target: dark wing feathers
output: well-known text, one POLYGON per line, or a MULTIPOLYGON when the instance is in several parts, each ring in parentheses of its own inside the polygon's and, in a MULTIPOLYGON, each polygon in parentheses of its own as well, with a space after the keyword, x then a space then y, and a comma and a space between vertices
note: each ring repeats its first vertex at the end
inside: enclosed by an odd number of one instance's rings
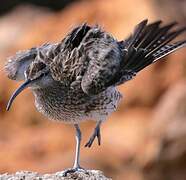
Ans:
POLYGON ((147 48, 149 51, 148 55, 152 55, 153 53, 157 51, 162 47, 167 44, 174 39, 179 35, 186 30, 185 26, 184 28, 179 29, 174 31, 161 36, 153 45, 152 43, 150 47, 147 47, 147 48))
POLYGON ((125 48, 128 49, 134 44, 138 41, 141 36, 142 32, 143 34, 144 28, 145 28, 148 21, 146 20, 144 20, 136 26, 134 31, 133 35, 132 35, 128 38, 126 42, 128 43, 125 45, 125 48))
POLYGON ((85 22, 84 24, 75 28, 63 39, 61 45, 62 43, 62 48, 69 50, 67 51, 73 50, 76 46, 77 48, 86 34, 91 28, 92 27, 88 26, 85 22))
POLYGON ((186 27, 181 28, 174 30, 172 30, 176 25, 178 23, 174 22, 169 24, 165 26, 160 27, 161 21, 157 21, 157 22, 147 25, 141 30, 141 27, 140 29, 140 33, 138 33, 139 38, 138 36, 137 38, 136 35, 137 30, 135 30, 134 35, 133 34, 135 41, 131 40, 132 36, 131 35, 128 41, 133 42, 130 46, 129 48, 128 44, 126 41, 122 41, 118 42, 124 44, 119 46, 122 48, 124 53, 126 54, 123 58, 123 63, 121 68, 121 72, 123 71, 123 75, 122 73, 120 73, 120 77, 116 80, 116 85, 121 84, 125 82, 125 78, 123 76, 127 76, 126 72, 132 72, 135 74, 147 66, 166 56, 180 48, 184 47, 186 44, 186 40, 184 41, 179 41, 175 43, 169 44, 169 43, 179 35, 185 31, 186 31, 186 27))
POLYGON ((153 54, 153 63, 159 60, 159 59, 164 57, 170 54, 171 53, 172 53, 178 49, 183 47, 186 46, 186 40, 184 41, 180 41, 175 43, 169 44, 171 45, 166 45, 157 51, 155 51, 157 52, 153 54))
POLYGON ((75 28, 70 32, 67 35, 56 48, 57 54, 54 52, 52 52, 53 56, 53 60, 50 65, 50 69, 52 76, 56 81, 60 81, 67 86, 73 82, 75 78, 81 74, 81 71, 84 71, 82 65, 83 67, 84 62, 82 61, 86 61, 85 54, 82 53, 82 49, 83 47, 84 46, 80 45, 83 39, 89 31, 92 28, 85 23, 75 28), (83 55, 83 56, 80 55, 84 54, 83 55))
POLYGON ((161 28, 159 27, 160 23, 158 23, 158 26, 153 26, 151 32, 149 29, 150 25, 146 27, 146 32, 144 34, 145 37, 145 34, 148 34, 147 38, 143 38, 143 43, 142 43, 137 47, 144 48, 145 48, 149 50, 153 50, 150 48, 154 48, 157 47, 159 43, 162 43, 160 42, 164 39, 164 35, 177 23, 172 23, 168 25, 161 28))
POLYGON ((148 25, 149 26, 146 26, 144 31, 143 32, 143 33, 139 39, 135 44, 134 46, 137 47, 141 47, 146 46, 147 43, 152 41, 154 37, 158 32, 157 31, 158 28, 161 23, 161 21, 157 21, 153 23, 148 25))

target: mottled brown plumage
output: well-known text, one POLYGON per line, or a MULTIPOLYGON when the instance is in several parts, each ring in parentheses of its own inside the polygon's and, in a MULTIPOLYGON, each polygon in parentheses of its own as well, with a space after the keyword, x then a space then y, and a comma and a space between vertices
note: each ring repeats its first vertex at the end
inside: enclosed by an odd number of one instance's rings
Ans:
POLYGON ((147 24, 147 19, 137 25, 133 33, 125 41, 118 41, 109 34, 96 25, 92 27, 84 24, 73 29, 61 42, 54 44, 45 44, 39 47, 33 48, 29 50, 20 52, 14 56, 10 58, 5 67, 9 78, 15 80, 24 80, 25 82, 12 96, 7 107, 9 109, 15 97, 26 87, 30 87, 34 94, 35 98, 35 103, 38 111, 50 118, 56 120, 74 124, 76 131, 77 144, 76 151, 76 157, 73 169, 66 172, 82 169, 79 164, 79 152, 81 136, 81 132, 78 125, 81 121, 91 119, 96 120, 97 124, 94 132, 85 146, 91 147, 94 140, 97 136, 100 145, 100 125, 107 117, 111 113, 116 110, 121 94, 117 91, 116 86, 126 82, 131 79, 140 71, 147 66, 155 62, 165 56, 186 45, 186 40, 170 44, 170 42, 185 30, 186 28, 179 28, 176 30, 171 30, 177 23, 173 23, 160 27, 161 20, 151 24, 147 24))

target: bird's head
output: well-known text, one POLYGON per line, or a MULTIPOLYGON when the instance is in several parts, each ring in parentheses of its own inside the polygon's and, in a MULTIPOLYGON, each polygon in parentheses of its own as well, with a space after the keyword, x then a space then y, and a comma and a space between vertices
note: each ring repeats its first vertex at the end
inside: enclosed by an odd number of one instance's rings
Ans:
POLYGON ((23 77, 21 78, 25 80, 24 81, 15 91, 12 95, 9 101, 7 106, 7 110, 9 110, 12 104, 12 103, 17 96, 19 94, 25 89, 28 87, 33 88, 31 89, 45 88, 49 85, 50 85, 53 80, 50 74, 49 67, 48 65, 44 63, 43 58, 45 57, 41 54, 43 53, 38 52, 38 53, 34 60, 27 66, 23 68, 25 68, 22 75, 22 77, 24 73, 24 79, 23 77))

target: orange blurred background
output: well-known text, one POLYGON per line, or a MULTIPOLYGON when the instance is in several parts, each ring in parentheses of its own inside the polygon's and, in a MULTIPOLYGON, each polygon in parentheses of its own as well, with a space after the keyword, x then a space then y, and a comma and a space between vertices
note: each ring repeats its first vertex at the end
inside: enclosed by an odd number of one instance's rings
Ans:
MULTIPOLYGON (((13 172, 20 170, 25 170, 36 171, 42 173, 47 173, 59 171, 72 166, 75 147, 74 128, 69 125, 48 121, 45 117, 38 113, 34 105, 34 99, 30 90, 25 90, 16 100, 10 112, 5 111, 6 105, 11 94, 19 84, 8 79, 3 71, 3 67, 7 57, 16 53, 16 51, 25 49, 48 42, 56 42, 61 40, 66 34, 70 30, 75 26, 83 22, 87 22, 91 24, 99 24, 106 30, 115 36, 118 40, 122 40, 133 30, 134 26, 142 20, 147 18, 151 21, 162 19, 166 22, 174 21, 178 21, 181 25, 185 25, 186 19, 186 0, 166 0, 137 0, 133 1, 121 0, 82 0, 80 1, 74 1, 58 11, 54 11, 46 7, 39 6, 28 4, 19 4, 0 16, 0 111, 0 173, 13 172)), ((139 73, 135 79, 119 87, 124 97, 120 104, 117 112, 113 113, 103 125, 101 130, 102 136, 102 145, 98 146, 95 142, 91 149, 83 148, 88 139, 94 127, 94 123, 90 122, 82 123, 81 127, 83 135, 83 144, 81 150, 81 162, 83 167, 102 170, 106 175, 114 179, 139 180, 186 180, 186 49, 182 49, 165 59, 169 61, 162 61, 151 66, 139 73)), ((186 34, 181 37, 186 39, 186 34)))

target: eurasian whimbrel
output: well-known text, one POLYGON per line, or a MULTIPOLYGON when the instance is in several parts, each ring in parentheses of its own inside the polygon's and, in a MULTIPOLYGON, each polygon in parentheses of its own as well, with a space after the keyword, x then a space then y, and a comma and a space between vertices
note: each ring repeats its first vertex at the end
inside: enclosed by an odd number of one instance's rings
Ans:
POLYGON ((76 152, 74 165, 72 169, 66 171, 66 173, 82 169, 79 162, 79 158, 81 137, 81 132, 79 127, 79 123, 90 118, 96 120, 97 124, 93 133, 85 147, 90 147, 97 136, 99 146, 101 141, 100 130, 100 126, 102 122, 106 120, 107 116, 111 113, 116 110, 121 95, 116 88, 116 86, 122 84, 131 79, 140 71, 149 65, 155 62, 186 45, 186 40, 169 43, 175 38, 186 30, 186 27, 174 29, 177 23, 171 23, 165 26, 161 26, 161 20, 147 25, 147 20, 144 20, 136 26, 135 30, 126 40, 118 41, 109 34, 96 25, 92 27, 86 24, 81 25, 73 29, 61 42, 54 44, 45 44, 39 47, 32 48, 28 50, 19 52, 15 56, 10 57, 5 67, 9 78, 15 80, 19 81, 23 80, 24 82, 13 94, 10 99, 7 106, 8 111, 12 103, 16 96, 26 88, 30 87, 35 97, 35 104, 39 112, 43 113, 48 118, 67 123, 73 124, 76 130, 76 152))

